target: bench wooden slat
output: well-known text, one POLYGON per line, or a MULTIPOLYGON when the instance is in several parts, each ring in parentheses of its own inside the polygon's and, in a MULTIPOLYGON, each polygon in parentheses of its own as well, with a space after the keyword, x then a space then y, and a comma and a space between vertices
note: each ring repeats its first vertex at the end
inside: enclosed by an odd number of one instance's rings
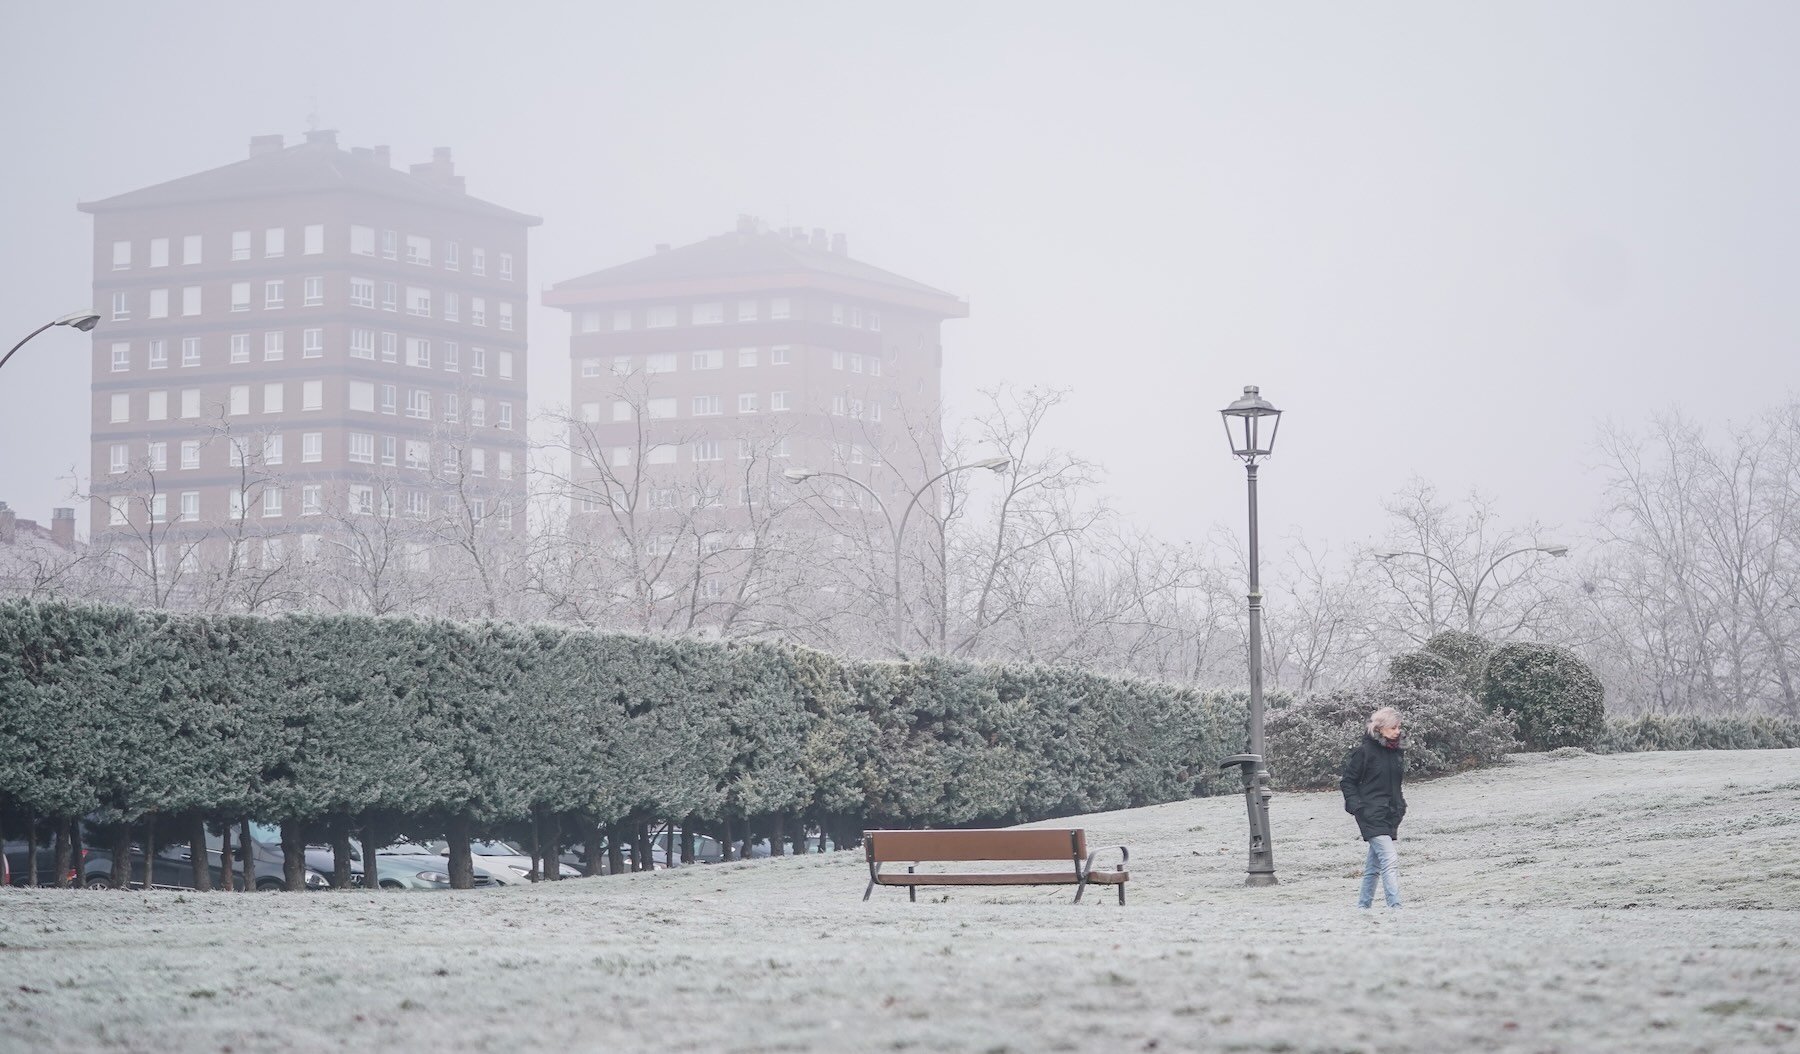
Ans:
POLYGON ((865 831, 867 859, 878 862, 921 861, 927 860, 953 862, 1031 860, 1069 860, 1087 855, 1085 832, 1080 829, 982 829, 977 830, 865 831))
POLYGON ((1044 871, 1020 873, 958 873, 952 874, 910 873, 882 873, 876 878, 877 884, 903 886, 946 885, 991 885, 1076 884, 1080 877, 1074 872, 1061 872, 1044 871))

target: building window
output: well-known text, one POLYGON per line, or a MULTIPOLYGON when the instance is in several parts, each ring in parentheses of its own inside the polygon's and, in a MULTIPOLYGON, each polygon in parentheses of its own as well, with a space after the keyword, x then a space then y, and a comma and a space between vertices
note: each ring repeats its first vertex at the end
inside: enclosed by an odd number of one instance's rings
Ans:
POLYGON ((426 237, 408 234, 405 239, 405 258, 407 263, 425 266, 431 266, 431 241, 426 237))
MULTIPOLYGON (((612 404, 612 422, 623 422, 630 421, 633 416, 633 405, 627 400, 614 400, 612 404)), ((592 420, 598 421, 598 404, 587 404, 595 407, 596 413, 592 420)))
POLYGON ((168 365, 168 360, 166 340, 162 339, 153 339, 148 342, 148 369, 165 369, 168 365))
POLYGON ((182 316, 187 317, 197 316, 201 313, 202 305, 202 286, 187 286, 182 288, 182 316))
POLYGON ((443 299, 443 317, 446 322, 460 322, 460 294, 453 292, 446 292, 443 299))
POLYGON ((721 369, 723 365, 723 352, 719 350, 703 350, 693 352, 691 358, 691 368, 695 370, 708 370, 721 369))
POLYGON ((196 388, 181 389, 179 410, 181 419, 197 419, 200 414, 200 389, 196 388))
MULTIPOLYGON (((283 493, 280 489, 271 487, 263 490, 263 516, 267 518, 278 517, 282 515, 283 499, 283 493)), ((274 541, 274 539, 266 539, 265 547, 268 541, 274 541)))
POLYGON ((867 315, 867 328, 878 333, 881 329, 880 313, 875 311, 869 311, 867 315))
POLYGON ((606 372, 603 359, 587 358, 580 361, 580 376, 584 378, 595 378, 605 376, 606 372))
POLYGON ((302 434, 302 463, 317 463, 322 461, 322 432, 308 432, 302 434))
POLYGON ((644 372, 650 374, 672 373, 676 371, 677 365, 675 353, 658 353, 646 356, 644 372))
POLYGON ((845 324, 845 309, 843 305, 839 304, 833 304, 831 310, 831 322, 837 325, 841 325, 845 324))
POLYGON ((579 419, 585 423, 599 423, 601 419, 601 407, 599 402, 584 402, 579 405, 579 419))
POLYGON ((398 310, 398 284, 393 282, 382 282, 382 301, 381 306, 383 310, 393 312, 398 310))
POLYGON ((197 265, 202 263, 202 249, 203 243, 201 234, 184 235, 183 242, 182 265, 197 265))
POLYGON ((248 260, 251 256, 251 232, 246 230, 232 232, 231 245, 231 259, 235 261, 248 260))
POLYGON ((470 452, 469 469, 471 475, 477 477, 484 477, 486 473, 486 451, 481 448, 472 448, 470 452))
POLYGON ((151 289, 148 296, 148 318, 153 319, 162 319, 168 317, 168 289, 151 289))
POLYGON ((485 297, 471 297, 471 324, 475 326, 486 326, 486 308, 485 297))
POLYGON ((398 239, 397 231, 389 230, 382 230, 381 235, 381 254, 384 259, 393 260, 397 259, 398 239))
POLYGON ((500 253, 498 257, 499 279, 511 281, 514 277, 514 259, 511 253, 500 253))
POLYGON ((301 515, 306 516, 318 515, 322 513, 322 484, 307 484, 302 486, 302 500, 301 515))
POLYGON ((168 414, 168 394, 166 390, 147 392, 146 401, 146 421, 160 421, 167 420, 168 414))
POLYGON ((280 382, 270 382, 263 385, 263 410, 265 414, 279 413, 283 412, 284 396, 284 384, 280 382))
POLYGON ((674 464, 678 461, 679 448, 672 444, 660 444, 651 447, 647 452, 645 461, 650 464, 674 464))
POLYGON ((127 372, 130 367, 130 342, 116 342, 111 345, 111 354, 112 372, 127 372))
POLYGON ((264 346, 264 361, 279 361, 284 358, 285 346, 284 332, 280 331, 269 331, 265 333, 264 346))
POLYGON ((429 466, 429 459, 430 445, 428 441, 408 439, 405 444, 405 458, 406 468, 418 470, 427 470, 429 466))
POLYGON ((678 322, 678 310, 673 304, 648 308, 646 315, 646 328, 668 328, 676 326, 678 322))
POLYGON ((374 499, 373 486, 366 484, 352 484, 348 490, 349 504, 352 513, 368 515, 374 512, 374 499))
POLYGON ((481 397, 472 397, 470 401, 469 422, 472 427, 483 427, 485 423, 485 399, 481 397))
POLYGON ((499 478, 503 480, 509 480, 513 478, 513 456, 511 452, 503 451, 497 453, 497 473, 499 478))
POLYGON ((322 411, 322 396, 323 380, 302 380, 303 394, 301 411, 322 411))
POLYGON ((348 387, 348 408, 353 411, 374 412, 374 386, 372 382, 360 381, 350 381, 348 387))
POLYGON ((741 368, 758 366, 758 348, 740 348, 737 357, 737 365, 741 368))
POLYGON ((109 514, 109 526, 121 526, 127 523, 125 508, 125 499, 108 499, 107 503, 109 514))
POLYGON ((580 311, 576 317, 576 327, 578 332, 586 334, 599 332, 601 317, 599 311, 580 311))
POLYGON ((398 444, 395 436, 381 436, 380 441, 380 463, 387 467, 395 467, 397 463, 397 452, 398 444))
POLYGON ((231 284, 231 304, 230 311, 235 312, 244 312, 250 310, 250 282, 236 282, 231 284))
POLYGON ((318 255, 324 253, 324 226, 319 224, 305 225, 303 231, 303 255, 318 255))
POLYGON ((397 411, 397 386, 390 384, 382 384, 380 394, 380 410, 383 414, 394 415, 397 411))
POLYGON ((350 250, 352 254, 371 257, 375 256, 375 237, 373 228, 353 224, 350 228, 350 250))
POLYGON ((496 353, 496 368, 497 376, 503 379, 509 379, 513 378, 514 360, 514 353, 507 350, 501 350, 496 353))
POLYGON ((612 360, 611 373, 616 376, 629 376, 632 371, 632 356, 615 356, 612 360))
POLYGON ((421 338, 407 338, 406 347, 406 364, 411 367, 430 368, 431 364, 431 347, 429 341, 421 338))
POLYGON ((116 443, 110 446, 109 468, 110 474, 122 474, 128 471, 129 465, 129 449, 128 444, 116 443))
POLYGON ((724 304, 719 302, 693 304, 691 308, 691 325, 705 325, 722 323, 724 319, 724 304))
POLYGON ((737 321, 756 321, 759 313, 759 303, 754 300, 742 300, 737 303, 737 321))
POLYGON ((244 333, 230 335, 229 356, 229 363, 234 364, 246 363, 250 360, 249 339, 249 334, 244 333))
POLYGON ((881 361, 878 356, 870 355, 865 360, 868 374, 873 377, 881 377, 881 361))
POLYGON ((112 246, 112 270, 129 270, 131 263, 132 245, 131 241, 113 241, 112 246))
POLYGON ((445 244, 444 251, 444 266, 446 270, 456 271, 460 269, 460 246, 458 242, 450 241, 445 244))
POLYGON ((322 328, 308 328, 303 330, 303 358, 317 358, 322 357, 323 347, 322 328))
POLYGON ((380 357, 383 362, 394 363, 398 361, 398 339, 397 334, 384 331, 381 335, 381 346, 380 357))
POLYGON ((503 401, 497 404, 497 415, 496 428, 503 430, 513 430, 513 424, 512 403, 503 401))
POLYGON ((500 330, 509 332, 514 330, 513 303, 501 300, 498 304, 498 325, 500 330))
POLYGON ((110 396, 110 423, 127 423, 130 419, 130 396, 125 393, 116 393, 110 396))
POLYGON ((840 394, 833 397, 831 412, 832 416, 844 416, 848 411, 848 398, 844 395, 840 394))
POLYGON ((612 331, 628 331, 632 329, 633 322, 632 313, 629 309, 615 309, 612 313, 612 331))
POLYGON ((644 414, 646 418, 651 420, 670 419, 677 417, 677 400, 673 397, 649 398, 645 404, 644 414))
POLYGON ((459 372, 459 345, 455 342, 448 341, 443 344, 442 353, 444 368, 447 372, 459 372))
POLYGON ((180 521, 185 522, 196 522, 199 517, 199 491, 187 491, 180 494, 180 521))
POLYGON ((692 457, 695 462, 722 461, 721 445, 718 440, 701 440, 693 443, 692 448, 692 457))
POLYGON ((365 329, 352 329, 350 340, 350 354, 352 358, 366 359, 373 360, 375 356, 375 339, 373 331, 365 329))
POLYGON ((234 385, 229 388, 227 414, 234 416, 242 416, 249 414, 250 385, 234 385))
POLYGON ((722 401, 720 397, 715 395, 692 396, 692 412, 694 416, 705 416, 718 415, 722 413, 722 401))
POLYGON ((852 353, 847 356, 847 362, 850 372, 857 374, 863 373, 863 356, 852 353))
POLYGON ((374 438, 372 434, 364 433, 350 433, 348 439, 348 459, 351 463, 368 464, 374 464, 374 438))
POLYGON ((169 238, 152 238, 149 243, 149 266, 153 268, 167 267, 169 263, 169 238))
MULTIPOLYGON (((154 523, 166 523, 167 495, 163 493, 153 494, 151 501, 150 520, 154 523)), ((161 562, 160 545, 156 557, 157 562, 161 562)))
POLYGON ((473 376, 480 377, 486 376, 486 350, 481 347, 471 347, 471 372, 473 376))
POLYGON ((182 341, 182 349, 181 364, 183 368, 198 366, 201 362, 201 337, 184 337, 182 341))
POLYGON ((845 357, 843 351, 833 351, 831 354, 831 365, 833 370, 843 370, 845 367, 845 357))
POLYGON ((471 273, 476 276, 486 276, 486 256, 485 249, 477 247, 471 250, 471 273))
POLYGON ((323 282, 323 276, 307 276, 303 282, 303 306, 320 306, 324 303, 323 282))
POLYGON ((283 463, 284 457, 284 447, 283 436, 278 433, 264 436, 263 451, 263 464, 268 465, 279 465, 283 463))
POLYGON ((431 393, 425 390, 415 389, 409 389, 407 399, 406 416, 413 418, 430 420, 431 415, 431 393))
POLYGON ((738 398, 738 412, 742 414, 757 413, 758 409, 759 398, 758 393, 739 393, 738 398))
POLYGON ((199 468, 200 440, 182 440, 180 448, 181 461, 180 466, 182 470, 194 470, 199 468))
POLYGON ((455 393, 447 393, 444 397, 442 405, 442 419, 447 423, 457 423, 460 419, 460 407, 459 396, 455 393))
POLYGON ((770 411, 787 411, 791 409, 790 400, 790 393, 786 391, 776 391, 771 393, 770 411))
POLYGON ((790 317, 790 299, 785 297, 780 297, 771 299, 770 306, 770 319, 786 319, 790 317))
POLYGON ((128 296, 125 292, 114 292, 112 296, 112 303, 111 314, 112 320, 128 320, 130 316, 128 296))
POLYGON ((407 287, 407 313, 412 316, 430 318, 432 313, 431 302, 431 294, 428 289, 417 287, 407 287))
POLYGON ((352 277, 350 281, 350 305, 357 307, 374 308, 374 283, 371 279, 352 277))
POLYGON ((265 229, 265 258, 275 258, 285 256, 285 228, 279 227, 265 229))

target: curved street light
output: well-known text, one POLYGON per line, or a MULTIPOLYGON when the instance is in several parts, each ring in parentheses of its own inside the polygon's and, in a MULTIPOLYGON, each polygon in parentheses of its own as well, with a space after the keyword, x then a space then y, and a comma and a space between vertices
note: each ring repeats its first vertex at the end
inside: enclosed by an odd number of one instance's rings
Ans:
POLYGON ((1250 701, 1249 710, 1249 751, 1223 759, 1221 767, 1239 766, 1251 830, 1246 885, 1257 886, 1273 885, 1277 882, 1272 855, 1272 837, 1268 817, 1268 802, 1272 794, 1265 749, 1261 643, 1262 594, 1260 588, 1257 493, 1258 458, 1271 456, 1282 412, 1261 397, 1258 385, 1245 386, 1241 397, 1220 411, 1233 454, 1245 462, 1248 482, 1249 572, 1248 608, 1250 701))
POLYGON ((894 558, 893 573, 893 604, 892 627, 894 648, 903 655, 905 651, 904 609, 901 600, 902 556, 901 544, 911 513, 924 495, 939 481, 957 472, 974 469, 984 469, 998 473, 1007 470, 1012 464, 1011 457, 999 456, 950 467, 934 476, 913 492, 897 522, 879 494, 862 481, 843 473, 799 467, 784 469, 783 476, 791 483, 798 484, 817 477, 833 477, 850 483, 869 495, 876 503, 888 525, 892 541, 894 558))
POLYGON ((1480 591, 1487 580, 1502 563, 1515 556, 1534 552, 1546 554, 1553 558, 1566 557, 1571 549, 1566 544, 1552 543, 1522 547, 1503 554, 1490 563, 1471 587, 1465 588, 1455 568, 1448 563, 1427 553, 1414 551, 1390 550, 1374 553, 1375 559, 1384 563, 1397 558, 1408 556, 1420 558, 1443 569, 1464 599, 1466 623, 1465 630, 1470 633, 1477 633, 1477 607, 1480 591))
POLYGON ((1 368, 18 350, 37 335, 54 326, 69 326, 84 332, 91 331, 100 320, 101 315, 91 312, 74 312, 46 323, 30 333, 11 348, 4 357, 0 357, 1 368))

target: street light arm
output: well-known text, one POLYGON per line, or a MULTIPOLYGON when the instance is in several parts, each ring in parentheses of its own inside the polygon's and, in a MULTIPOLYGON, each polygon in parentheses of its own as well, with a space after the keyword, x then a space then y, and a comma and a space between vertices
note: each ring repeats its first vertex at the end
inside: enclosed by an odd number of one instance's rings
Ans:
POLYGON ((57 320, 46 323, 30 333, 11 348, 4 357, 0 357, 0 367, 4 367, 5 363, 21 348, 35 337, 58 323, 57 320))
POLYGON ((891 536, 898 540, 898 536, 892 516, 885 503, 877 492, 861 481, 849 475, 833 471, 821 470, 813 470, 812 475, 818 477, 831 477, 843 480, 855 486, 870 496, 876 503, 887 521, 891 536))
POLYGON ((928 480, 913 493, 902 515, 895 533, 897 543, 904 530, 911 513, 921 499, 936 483, 957 472, 977 468, 994 468, 992 464, 969 463, 949 467, 928 480))
POLYGON ((1469 599, 1468 609, 1470 632, 1474 633, 1476 601, 1480 589, 1485 582, 1502 563, 1513 557, 1524 553, 1546 551, 1543 545, 1532 545, 1513 550, 1497 558, 1490 564, 1477 581, 1469 599))

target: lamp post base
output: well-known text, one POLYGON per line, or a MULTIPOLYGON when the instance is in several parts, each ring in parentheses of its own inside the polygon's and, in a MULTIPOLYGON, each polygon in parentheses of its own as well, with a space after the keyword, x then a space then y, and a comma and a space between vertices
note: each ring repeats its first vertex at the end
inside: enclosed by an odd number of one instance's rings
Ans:
POLYGON ((1250 887, 1256 887, 1273 886, 1278 884, 1277 877, 1271 873, 1251 873, 1246 878, 1244 885, 1250 887))

